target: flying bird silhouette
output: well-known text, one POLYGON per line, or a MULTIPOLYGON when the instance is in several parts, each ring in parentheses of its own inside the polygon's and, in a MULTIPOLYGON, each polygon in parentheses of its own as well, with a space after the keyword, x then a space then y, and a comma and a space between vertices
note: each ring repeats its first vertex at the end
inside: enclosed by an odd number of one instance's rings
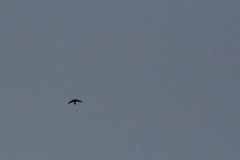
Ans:
POLYGON ((76 104, 76 102, 81 102, 82 104, 82 101, 75 99, 71 100, 68 104, 72 103, 73 101, 75 106, 76 104))

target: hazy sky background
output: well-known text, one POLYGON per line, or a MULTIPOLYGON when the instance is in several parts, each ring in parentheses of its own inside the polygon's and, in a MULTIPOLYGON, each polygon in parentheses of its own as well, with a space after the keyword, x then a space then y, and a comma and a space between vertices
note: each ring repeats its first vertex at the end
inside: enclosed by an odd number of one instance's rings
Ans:
POLYGON ((211 0, 123 0, 119 1, 109 0, 44 0, 40 1, 20 0, 1 0, 0 5, 0 98, 1 102, 0 121, 0 160, 158 160, 240 160, 240 155, 240 22, 240 0, 211 0), (75 98, 80 99, 84 103, 75 105, 66 103, 75 98))

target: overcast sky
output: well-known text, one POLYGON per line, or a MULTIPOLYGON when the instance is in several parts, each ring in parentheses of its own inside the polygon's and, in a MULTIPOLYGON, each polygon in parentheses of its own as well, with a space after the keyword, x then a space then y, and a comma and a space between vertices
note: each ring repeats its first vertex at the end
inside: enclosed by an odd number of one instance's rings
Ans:
POLYGON ((240 154, 240 25, 240 0, 234 0, 124 0, 119 1, 113 0, 45 0, 39 1, 21 0, 1 0, 0 5, 0 107, 0 160, 162 160, 240 160, 240 154), (84 103, 68 104, 74 98, 82 100, 84 103))

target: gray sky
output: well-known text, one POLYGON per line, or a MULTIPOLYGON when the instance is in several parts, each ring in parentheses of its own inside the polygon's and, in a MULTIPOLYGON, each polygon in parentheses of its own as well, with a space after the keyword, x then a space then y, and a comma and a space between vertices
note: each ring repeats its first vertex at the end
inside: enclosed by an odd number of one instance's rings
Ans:
POLYGON ((168 0, 164 1, 142 0, 123 0, 119 1, 109 0, 98 1, 94 0, 57 1, 3 0, 0 4, 0 84, 1 88, 0 93, 1 106, 0 117, 0 160, 64 160, 68 159, 75 160, 174 160, 211 160, 239 160, 240 156, 240 108, 240 8, 240 0, 229 1, 221 0, 216 1, 202 0, 168 0), (75 105, 66 103, 75 98, 80 99, 84 103, 75 105))

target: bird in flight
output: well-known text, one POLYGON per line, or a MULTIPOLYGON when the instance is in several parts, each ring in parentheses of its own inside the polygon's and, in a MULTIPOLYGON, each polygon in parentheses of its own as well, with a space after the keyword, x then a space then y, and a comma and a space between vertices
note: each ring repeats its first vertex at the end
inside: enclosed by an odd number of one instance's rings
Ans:
POLYGON ((75 106, 76 104, 76 102, 81 102, 82 104, 82 101, 75 99, 71 100, 68 104, 72 103, 73 101, 75 106))

